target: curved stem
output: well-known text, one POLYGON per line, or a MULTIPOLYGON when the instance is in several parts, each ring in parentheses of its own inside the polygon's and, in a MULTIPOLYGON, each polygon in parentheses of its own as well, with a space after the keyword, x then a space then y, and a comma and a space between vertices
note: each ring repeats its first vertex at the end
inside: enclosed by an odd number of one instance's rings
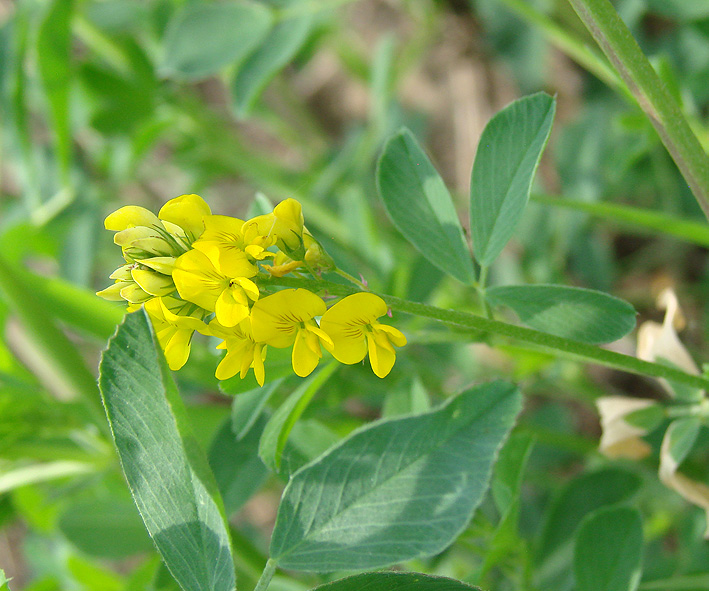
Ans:
MULTIPOLYGON (((486 318, 466 312, 444 309, 429 305, 410 301, 386 294, 375 294, 381 296, 391 309, 457 326, 476 333, 490 333, 533 344, 545 349, 552 350, 558 356, 604 366, 634 374, 662 378, 709 391, 709 379, 700 376, 688 374, 676 368, 650 362, 595 346, 532 329, 486 318)), ((352 287, 323 280, 285 278, 259 278, 255 281, 261 286, 276 285, 288 287, 301 287, 338 296, 346 296, 360 291, 352 287)))
POLYGON ((652 124, 686 180, 705 215, 709 218, 709 159, 674 98, 659 77, 609 0, 568 0, 614 67, 652 124))
POLYGON ((350 282, 357 286, 364 291, 370 291, 367 285, 346 272, 340 269, 336 269, 334 272, 350 282))
POLYGON ((268 587, 276 569, 276 562, 273 558, 269 558, 261 575, 253 591, 265 591, 268 587))
POLYGON ((486 292, 488 268, 487 266, 481 266, 479 280, 477 284, 477 289, 481 304, 485 313, 486 318, 493 319, 492 310, 487 300, 486 296, 486 292))

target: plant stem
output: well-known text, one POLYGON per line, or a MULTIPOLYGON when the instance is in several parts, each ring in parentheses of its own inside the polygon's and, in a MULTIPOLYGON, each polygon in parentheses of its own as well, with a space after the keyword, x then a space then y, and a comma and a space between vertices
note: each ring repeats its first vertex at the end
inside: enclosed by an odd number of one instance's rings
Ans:
POLYGON ((366 291, 370 291, 367 285, 346 272, 338 268, 334 272, 355 285, 361 289, 359 290, 366 291))
MULTIPOLYGON (((383 298, 389 307, 395 310, 456 326, 478 333, 491 333, 528 343, 553 351, 555 355, 587 363, 592 363, 635 374, 667 379, 709 391, 709 379, 699 376, 689 374, 675 368, 642 360, 637 358, 584 343, 528 328, 486 318, 466 312, 444 309, 429 305, 410 301, 384 294, 376 294, 383 298)), ((278 285, 288 287, 302 287, 315 291, 324 291, 332 295, 344 296, 359 292, 355 288, 323 280, 285 278, 257 278, 256 282, 261 286, 278 285)))
POLYGON ((705 215, 709 218, 709 159, 673 97, 659 77, 609 0, 568 0, 607 57, 616 69, 632 94, 655 128, 664 144, 686 180, 705 215))
POLYGON ((486 290, 488 270, 489 268, 486 266, 481 266, 480 274, 479 279, 477 285, 477 289, 478 293, 486 318, 493 319, 492 311, 488 302, 486 298, 486 290))
POLYGON ((575 199, 538 194, 533 194, 531 198, 535 202, 546 205, 582 211, 596 217, 652 232, 665 234, 681 240, 709 248, 709 228, 707 224, 673 216, 666 213, 618 204, 601 202, 585 202, 575 199))
POLYGON ((261 575, 253 591, 265 591, 268 587, 273 576, 275 572, 277 563, 273 558, 269 558, 261 575))

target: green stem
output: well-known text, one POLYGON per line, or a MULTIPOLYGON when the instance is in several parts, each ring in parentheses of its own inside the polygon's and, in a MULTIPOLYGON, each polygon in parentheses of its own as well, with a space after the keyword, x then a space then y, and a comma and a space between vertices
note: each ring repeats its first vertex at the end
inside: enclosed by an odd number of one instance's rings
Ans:
POLYGON ((265 591, 268 587, 273 576, 275 572, 277 563, 273 558, 269 558, 261 575, 253 591, 265 591))
POLYGON ((653 232, 665 234, 681 240, 709 248, 709 228, 707 224, 677 217, 665 213, 618 204, 601 202, 587 202, 548 195, 534 194, 532 200, 541 204, 585 212, 593 216, 653 232))
MULTIPOLYGON (((604 366, 634 374, 666 379, 709 391, 709 379, 699 376, 689 374, 675 368, 642 360, 637 358, 591 345, 528 328, 486 318, 466 312, 444 309, 429 305, 410 301, 384 294, 376 294, 382 297, 391 309, 457 326, 478 333, 492 333, 535 345, 552 351, 558 356, 604 366)), ((285 278, 258 278, 257 283, 261 286, 277 285, 296 288, 301 287, 316 291, 325 291, 331 295, 344 296, 359 292, 355 288, 323 280, 307 279, 285 278)))
POLYGON ((361 281, 344 271, 340 269, 336 269, 334 272, 347 280, 357 286, 363 291, 369 291, 368 286, 361 281))
POLYGON ((479 279, 477 285, 477 289, 478 293, 486 318, 493 319, 492 311, 486 297, 486 290, 488 270, 489 268, 486 266, 481 266, 480 274, 479 279))
POLYGON ((656 73, 609 0, 568 0, 582 21, 593 36, 655 128, 664 144, 686 180, 705 215, 709 218, 709 159, 673 97, 656 73))

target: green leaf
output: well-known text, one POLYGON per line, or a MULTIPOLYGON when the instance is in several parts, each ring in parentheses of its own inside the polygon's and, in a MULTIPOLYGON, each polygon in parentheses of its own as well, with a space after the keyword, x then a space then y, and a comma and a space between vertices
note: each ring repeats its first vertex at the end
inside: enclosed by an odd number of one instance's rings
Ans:
POLYGON ((18 462, 17 467, 5 465, 0 476, 0 494, 31 484, 57 479, 88 474, 99 471, 98 465, 86 462, 67 460, 59 460, 51 462, 36 463, 28 465, 24 462, 18 462))
POLYGON ((618 507, 599 510, 584 520, 576 537, 574 560, 574 570, 577 591, 635 591, 640 580, 643 543, 642 521, 639 512, 635 509, 627 507, 618 507))
POLYGON ((163 76, 181 79, 195 80, 207 77, 219 71, 222 67, 246 57, 265 37, 272 25, 272 13, 268 8, 258 3, 225 1, 216 3, 194 3, 188 4, 175 14, 168 24, 164 41, 164 58, 160 71, 163 76))
POLYGON ((146 313, 142 310, 126 316, 102 357, 99 382, 107 414, 123 469, 134 499, 145 524, 166 565, 185 591, 233 591, 236 585, 227 527, 216 485, 203 454, 190 430, 185 409, 160 349, 146 313))
POLYGON ((694 446, 702 424, 701 418, 691 417, 674 420, 669 426, 665 434, 668 442, 668 451, 677 466, 682 463, 694 446))
POLYGON ((5 573, 1 568, 0 571, 0 591, 10 591, 9 584, 8 586, 9 581, 6 577, 5 573))
POLYGON ((124 308, 119 304, 101 299, 92 292, 77 286, 59 277, 45 277, 29 272, 22 272, 22 280, 46 305, 47 309, 51 309, 53 316, 62 322, 85 333, 105 341, 115 332, 117 326, 124 316, 124 308))
POLYGON ((278 409, 271 418, 265 428, 261 437, 258 453, 267 467, 276 472, 280 469, 281 456, 290 432, 295 424, 307 407, 312 398, 338 367, 337 363, 333 361, 299 386, 278 409))
POLYGON ((74 345, 54 323, 46 303, 23 279, 17 271, 0 256, 0 292, 11 309, 17 314, 33 344, 38 352, 37 361, 44 364, 45 379, 51 379, 61 392, 65 392, 70 396, 80 395, 86 406, 86 411, 98 425, 105 426, 100 405, 98 393, 94 377, 88 369, 84 360, 74 345))
POLYGON ((377 185, 379 193, 390 218, 399 231, 434 265, 464 283, 471 284, 476 280, 471 256, 451 197, 442 179, 414 137, 408 129, 403 129, 387 141, 377 166, 377 185))
POLYGON ((154 546, 136 509, 135 505, 129 497, 124 498, 115 496, 105 498, 79 501, 69 505, 59 518, 59 529, 77 548, 89 555, 116 559, 152 550, 154 546))
POLYGON ((245 61, 240 67, 232 85, 236 114, 240 117, 248 115, 260 93, 272 77, 291 60, 306 40, 313 24, 314 19, 312 15, 307 14, 282 20, 272 29, 259 46, 245 61))
POLYGON ((505 305, 512 309, 524 323, 536 329, 562 337, 593 344, 607 343, 620 339, 634 328, 636 323, 636 311, 629 303, 600 291, 557 285, 522 285, 518 286, 502 286, 490 288, 485 292, 489 302, 495 305, 505 305))
POLYGON ((232 515, 262 486, 269 474, 267 469, 258 456, 258 449, 261 433, 266 423, 266 418, 261 416, 248 431, 243 438, 239 439, 232 429, 232 418, 226 420, 215 437, 209 451, 209 462, 214 474, 219 489, 222 495, 227 515, 232 515))
POLYGON ((57 151, 57 160, 64 177, 64 181, 68 181, 69 170, 71 163, 71 152, 72 140, 70 126, 70 112, 69 103, 72 75, 70 66, 71 52, 71 19, 73 11, 73 0, 53 0, 41 25, 37 41, 37 65, 47 98, 52 119, 57 151))
POLYGON ((499 254, 513 234, 528 201, 534 175, 551 130, 555 109, 555 99, 544 93, 538 93, 515 101, 500 111, 488 122, 480 138, 472 171, 471 186, 471 227, 474 255, 481 266, 488 267, 499 254))
POLYGON ((586 515, 600 508, 625 502, 637 493, 642 483, 641 479, 637 474, 618 468, 607 468, 595 472, 584 474, 573 480, 561 493, 553 503, 547 517, 537 552, 537 570, 534 584, 541 588, 550 588, 551 581, 557 581, 559 577, 565 579, 570 576, 573 552, 573 537, 580 523, 586 515))
POLYGON ((323 572, 344 569, 377 568, 417 557, 433 555, 447 547, 466 526, 487 488, 492 466, 498 450, 514 422, 521 405, 521 395, 513 385, 495 381, 466 391, 430 413, 378 422, 357 430, 340 443, 293 475, 283 494, 271 543, 271 556, 282 568, 323 572))
POLYGON ((475 587, 454 579, 443 577, 411 572, 373 572, 357 574, 316 587, 313 591, 480 591, 478 587, 475 587))
POLYGON ((491 488, 493 498, 500 514, 503 515, 509 510, 512 503, 519 498, 522 481, 522 476, 534 444, 534 440, 531 435, 524 433, 518 433, 512 435, 502 449, 495 467, 495 472, 491 488))

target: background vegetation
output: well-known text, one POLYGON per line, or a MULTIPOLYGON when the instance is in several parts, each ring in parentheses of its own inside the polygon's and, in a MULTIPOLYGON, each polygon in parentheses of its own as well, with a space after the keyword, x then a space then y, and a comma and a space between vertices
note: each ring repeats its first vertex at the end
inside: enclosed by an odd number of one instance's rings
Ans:
MULTIPOLYGON (((566 0, 273 0, 256 3, 106 0, 0 1, 0 106, 2 114, 0 234, 0 562, 15 589, 163 590, 175 585, 155 553, 124 482, 94 384, 99 355, 123 312, 92 294, 106 285, 120 258, 102 219, 123 204, 140 204, 156 212, 165 201, 184 193, 200 193, 217 213, 245 218, 257 193, 275 202, 292 196, 302 202, 307 226, 348 273, 364 276, 373 289, 415 301, 480 313, 473 291, 447 277, 410 246, 388 221, 375 187, 375 166, 385 140, 405 124, 423 143, 459 206, 463 223, 475 147, 487 119, 513 99, 541 90, 557 96, 556 118, 530 203, 519 229, 490 272, 489 284, 558 283, 607 291, 634 304, 642 320, 662 318, 654 299, 663 286, 677 289, 688 325, 680 335, 699 364, 706 358, 709 230, 698 204, 657 135, 566 0)), ((641 461, 608 460, 597 452, 600 431, 594 399, 613 394, 653 399, 665 396, 655 380, 576 363, 516 342, 458 334, 421 318, 396 317, 410 342, 385 383, 360 366, 341 367, 312 401, 292 432, 280 472, 269 472, 257 457, 259 425, 236 449, 230 420, 232 397, 221 393, 213 374, 218 352, 206 341, 196 342, 189 363, 176 377, 194 427, 228 498, 240 590, 252 586, 262 571, 278 498, 290 472, 357 427, 375 418, 429 408, 471 384, 499 376, 517 383, 525 396, 524 410, 494 475, 492 492, 506 486, 519 503, 512 518, 502 514, 490 493, 457 543, 438 557, 406 563, 407 569, 452 576, 489 589, 571 589, 572 539, 585 515, 608 504, 629 503, 642 511, 645 538, 642 589, 704 589, 708 584, 704 513, 658 482, 657 473, 661 429, 647 437, 654 453, 641 461), (237 457, 244 477, 235 483, 224 475, 237 457)), ((709 147, 709 8, 704 0, 620 0, 614 4, 681 108, 703 147, 709 147)), ((684 469, 696 480, 707 482, 707 431, 703 429, 684 469)), ((305 590, 336 576, 276 576, 272 589, 305 590)), ((300 383, 294 376, 279 384, 269 404, 274 410, 300 383)), ((633 355, 633 334, 611 346, 633 355)), ((231 394, 255 384, 246 382, 224 388, 231 394)))

